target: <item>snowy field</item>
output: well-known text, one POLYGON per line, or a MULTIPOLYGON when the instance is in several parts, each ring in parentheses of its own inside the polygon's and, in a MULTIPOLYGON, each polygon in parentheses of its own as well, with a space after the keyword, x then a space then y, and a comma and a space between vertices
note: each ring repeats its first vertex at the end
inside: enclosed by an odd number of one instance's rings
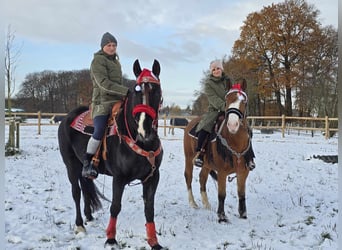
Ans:
MULTIPOLYGON (((338 219, 338 165, 311 158, 315 155, 338 155, 338 139, 334 138, 327 140, 317 132, 314 138, 309 134, 293 132, 282 139, 280 132, 268 135, 254 131, 253 144, 256 155, 256 169, 251 172, 247 180, 246 200, 248 216, 246 220, 238 218, 236 186, 236 180, 228 184, 225 209, 230 223, 222 224, 217 223, 217 185, 211 178, 208 182, 208 194, 213 210, 189 208, 184 175, 184 160, 182 144, 183 130, 176 129, 175 134, 164 137, 162 127, 160 133, 164 150, 164 156, 160 171, 161 175, 155 202, 155 220, 159 243, 166 248, 172 250, 259 249, 294 250, 311 249, 338 249, 337 223, 338 219)), ((95 221, 86 225, 87 233, 75 235, 73 229, 75 218, 75 211, 65 167, 59 153, 56 126, 42 126, 41 135, 37 135, 37 126, 21 127, 20 145, 23 154, 5 158, 5 249, 51 249, 88 250, 103 249, 106 238, 105 232, 109 219, 109 202, 102 200, 103 208, 94 214, 95 221)), ((123 249, 149 249, 145 236, 145 220, 143 212, 142 189, 139 185, 126 187, 117 226, 117 239, 123 249)), ((100 175, 96 181, 97 186, 107 197, 111 197, 111 177, 100 175)), ((196 201, 201 205, 198 178, 199 169, 195 169, 193 188, 196 201)))

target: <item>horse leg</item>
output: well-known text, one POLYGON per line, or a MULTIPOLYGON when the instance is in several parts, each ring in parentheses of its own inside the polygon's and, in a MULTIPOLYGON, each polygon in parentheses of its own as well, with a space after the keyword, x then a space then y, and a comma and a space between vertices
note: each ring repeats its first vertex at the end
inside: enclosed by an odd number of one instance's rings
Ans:
POLYGON ((198 208, 198 206, 194 199, 192 188, 193 170, 192 158, 187 155, 185 157, 185 168, 184 175, 186 183, 188 194, 188 199, 190 206, 194 208, 198 208))
POLYGON ((247 217, 247 212, 245 198, 245 188, 246 180, 248 176, 249 172, 244 166, 246 165, 242 164, 243 167, 238 167, 237 172, 237 185, 238 197, 239 201, 238 210, 240 218, 246 219, 247 217))
POLYGON ((86 231, 84 226, 82 217, 81 212, 80 202, 81 196, 81 190, 78 183, 76 182, 74 182, 70 185, 72 185, 72 196, 75 204, 76 212, 76 216, 74 232, 77 234, 77 233, 84 232, 86 231))
POLYGON ((154 203, 155 195, 159 180, 159 171, 156 171, 153 176, 152 178, 143 184, 143 192, 144 206, 144 210, 146 221, 146 225, 145 223, 146 228, 147 240, 148 244, 150 245, 152 250, 159 250, 163 247, 159 245, 156 232, 154 220, 154 203))
POLYGON ((211 206, 208 199, 206 190, 206 186, 208 178, 209 172, 210 172, 209 168, 203 167, 202 168, 199 175, 200 186, 200 190, 202 201, 202 205, 203 203, 204 208, 210 210, 211 208, 211 206))
POLYGON ((107 239, 105 243, 106 246, 107 244, 111 246, 118 245, 118 244, 115 238, 116 238, 116 227, 117 217, 121 210, 121 202, 124 188, 125 184, 119 181, 119 178, 117 178, 113 177, 112 190, 113 193, 111 206, 110 209, 110 214, 111 214, 108 226, 107 225, 106 233, 107 239))
MULTIPOLYGON (((75 226, 74 231, 76 234, 80 232, 86 232, 83 222, 81 211, 80 201, 81 199, 81 189, 78 182, 78 176, 77 165, 79 165, 79 162, 74 161, 72 162, 65 162, 65 164, 67 168, 68 177, 69 181, 71 184, 71 190, 73 199, 75 204, 76 214, 75 226)), ((74 157, 70 156, 69 157, 65 157, 65 159, 74 159, 72 158, 74 157)))
POLYGON ((218 221, 219 223, 224 222, 228 222, 228 219, 225 214, 224 207, 225 200, 226 196, 226 183, 227 175, 221 172, 218 172, 217 176, 218 188, 218 208, 217 212, 218 216, 218 221))
MULTIPOLYGON (((84 188, 86 184, 85 182, 93 182, 93 181, 87 178, 84 178, 80 177, 81 187, 83 196, 84 204, 84 214, 86 218, 86 222, 95 220, 94 219, 94 217, 92 215, 91 205, 91 201, 90 194, 86 191, 86 188, 84 188)), ((89 184, 92 185, 92 184, 93 183, 89 184)))

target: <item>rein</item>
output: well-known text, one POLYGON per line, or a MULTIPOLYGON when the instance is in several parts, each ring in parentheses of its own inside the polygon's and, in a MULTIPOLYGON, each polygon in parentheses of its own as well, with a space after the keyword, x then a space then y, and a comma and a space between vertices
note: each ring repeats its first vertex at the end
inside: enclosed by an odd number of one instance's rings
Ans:
POLYGON ((221 124, 221 125, 217 134, 217 136, 225 147, 234 155, 237 157, 237 162, 239 165, 241 161, 240 158, 246 154, 250 148, 251 146, 251 140, 249 136, 248 138, 248 144, 246 148, 246 149, 241 152, 239 152, 235 151, 231 146, 230 147, 227 141, 221 134, 222 129, 226 122, 226 117, 221 124))
POLYGON ((248 144, 246 149, 244 151, 240 152, 235 151, 232 147, 230 147, 225 138, 223 138, 221 134, 218 134, 217 136, 221 141, 224 146, 234 155, 238 158, 237 163, 238 161, 238 165, 241 161, 240 158, 246 154, 250 148, 251 146, 251 141, 249 138, 248 143, 248 144))
POLYGON ((155 151, 147 151, 138 146, 132 139, 127 136, 124 135, 122 136, 128 146, 136 153, 142 156, 145 156, 151 165, 151 171, 149 175, 142 181, 138 183, 134 184, 131 184, 131 186, 141 184, 145 182, 151 177, 153 176, 155 169, 156 171, 155 160, 156 156, 157 156, 161 153, 162 149, 161 143, 159 146, 157 150, 155 151))

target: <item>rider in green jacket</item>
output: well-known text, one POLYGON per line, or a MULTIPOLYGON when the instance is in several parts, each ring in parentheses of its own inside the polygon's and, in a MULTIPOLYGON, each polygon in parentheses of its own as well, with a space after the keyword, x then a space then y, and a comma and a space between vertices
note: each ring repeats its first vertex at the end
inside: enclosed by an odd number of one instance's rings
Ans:
MULTIPOLYGON (((196 129, 196 132, 198 136, 198 140, 196 150, 196 154, 193 160, 193 165, 199 167, 203 167, 203 162, 204 150, 207 139, 209 135, 212 131, 214 127, 216 121, 220 112, 224 112, 226 103, 225 98, 226 93, 229 91, 228 86, 230 80, 223 71, 223 66, 221 60, 215 60, 210 63, 210 73, 209 77, 205 83, 204 91, 207 96, 209 104, 207 112, 203 116, 196 129)), ((247 165, 249 168, 251 170, 255 168, 255 164, 253 158, 247 165)))
POLYGON ((97 149, 104 135, 108 119, 112 108, 115 103, 123 99, 126 95, 128 91, 128 88, 122 84, 122 74, 121 65, 116 51, 117 45, 117 41, 114 36, 107 32, 102 36, 101 45, 101 50, 95 53, 91 64, 90 71, 93 87, 91 108, 94 127, 94 132, 90 138, 87 146, 86 153, 83 160, 83 164, 82 177, 96 178, 98 174, 96 169, 94 167, 91 160, 97 149))
POLYGON ((203 163, 204 147, 204 143, 211 132, 215 124, 215 122, 220 112, 225 112, 225 95, 228 90, 227 85, 229 78, 224 75, 222 62, 219 60, 215 60, 210 63, 210 74, 204 85, 204 91, 207 96, 209 104, 207 112, 203 116, 196 129, 196 131, 198 134, 198 141, 196 151, 197 153, 193 161, 194 166, 202 167, 203 163))

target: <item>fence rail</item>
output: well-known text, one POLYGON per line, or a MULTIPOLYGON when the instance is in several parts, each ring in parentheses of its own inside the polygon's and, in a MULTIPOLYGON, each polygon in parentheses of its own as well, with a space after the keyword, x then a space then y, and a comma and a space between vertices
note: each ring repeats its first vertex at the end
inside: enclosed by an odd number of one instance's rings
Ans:
MULTIPOLYGON (((281 116, 251 116, 247 117, 250 127, 254 129, 267 130, 280 130, 282 133, 282 137, 285 137, 286 130, 295 130, 300 131, 304 130, 313 132, 314 131, 320 131, 324 133, 327 140, 329 137, 331 132, 338 132, 338 118, 320 117, 290 117, 283 115, 281 116)), ((38 126, 38 134, 41 134, 41 126, 50 125, 56 125, 52 121, 54 116, 65 116, 67 113, 44 113, 40 112, 34 113, 12 113, 12 118, 16 119, 18 118, 33 118, 37 119, 37 122, 19 122, 20 126, 38 126), (45 121, 46 119, 50 119, 48 123, 45 121)), ((172 118, 185 118, 190 121, 196 116, 175 116, 177 115, 168 116, 164 115, 160 120, 159 127, 164 128, 164 136, 168 135, 167 134, 167 129, 178 128, 184 129, 186 126, 176 126, 170 125, 168 121, 172 118)), ((6 111, 5 116, 6 118, 9 115, 6 111)), ((8 122, 6 119, 6 125, 8 122)))

